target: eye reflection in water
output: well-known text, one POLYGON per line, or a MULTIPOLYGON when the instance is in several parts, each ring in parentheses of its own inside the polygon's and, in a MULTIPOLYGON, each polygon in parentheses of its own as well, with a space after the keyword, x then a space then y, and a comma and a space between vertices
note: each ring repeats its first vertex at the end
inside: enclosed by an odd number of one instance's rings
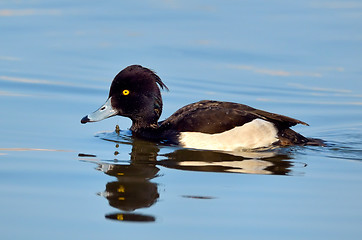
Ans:
MULTIPOLYGON (((116 180, 107 183, 105 191, 98 194, 108 199, 109 205, 119 210, 119 212, 104 215, 108 219, 120 221, 147 222, 154 222, 157 217, 138 213, 139 209, 148 208, 155 204, 159 197, 158 185, 150 180, 159 176, 160 167, 191 171, 261 174, 295 175, 294 171, 290 170, 297 164, 292 162, 290 154, 280 153, 280 149, 268 150, 256 152, 246 152, 228 153, 198 150, 182 149, 170 147, 171 152, 164 154, 159 154, 160 148, 158 144, 130 137, 129 132, 121 131, 122 132, 102 133, 97 136, 108 141, 114 142, 117 149, 120 144, 127 144, 132 146, 129 160, 119 163, 116 159, 111 163, 105 159, 101 159, 96 161, 91 160, 98 156, 92 154, 79 154, 80 160, 94 162, 98 165, 96 169, 116 178, 116 180)), ((213 199, 213 197, 191 196, 187 196, 191 198, 202 199, 213 199)), ((114 151, 114 155, 118 156, 118 151, 114 151)), ((306 164, 298 164, 305 168, 306 164)))

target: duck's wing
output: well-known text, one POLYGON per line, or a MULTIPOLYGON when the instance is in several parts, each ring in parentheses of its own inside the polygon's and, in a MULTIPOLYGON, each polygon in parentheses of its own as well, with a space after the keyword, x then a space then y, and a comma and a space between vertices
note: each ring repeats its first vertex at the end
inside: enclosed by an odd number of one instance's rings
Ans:
POLYGON ((171 130, 179 132, 199 132, 212 134, 230 130, 236 126, 240 126, 257 118, 272 122, 275 124, 278 129, 283 129, 288 128, 297 124, 301 124, 308 125, 301 121, 285 116, 255 109, 246 105, 236 103, 212 101, 206 100, 190 104, 180 109, 164 121, 160 123, 160 127, 164 130, 171 130))

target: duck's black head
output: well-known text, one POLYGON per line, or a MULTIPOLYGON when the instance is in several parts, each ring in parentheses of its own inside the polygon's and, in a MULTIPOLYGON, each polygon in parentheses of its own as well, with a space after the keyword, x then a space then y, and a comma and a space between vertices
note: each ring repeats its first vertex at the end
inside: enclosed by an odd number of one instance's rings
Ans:
POLYGON ((124 69, 116 75, 111 85, 108 98, 105 104, 93 113, 86 116, 81 120, 81 123, 93 122, 102 120, 109 117, 117 115, 128 117, 133 121, 132 129, 153 127, 157 126, 157 122, 162 112, 162 99, 159 87, 168 89, 158 76, 151 70, 138 65, 132 65, 124 69))

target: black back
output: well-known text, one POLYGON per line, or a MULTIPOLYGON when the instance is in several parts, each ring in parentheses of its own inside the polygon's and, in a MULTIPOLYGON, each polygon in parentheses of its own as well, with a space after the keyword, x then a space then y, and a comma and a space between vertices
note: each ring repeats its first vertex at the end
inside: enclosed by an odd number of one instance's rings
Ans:
POLYGON ((259 118, 274 123, 277 127, 280 130, 288 128, 297 124, 302 124, 307 125, 306 123, 289 117, 260 110, 242 104, 226 102, 204 100, 202 101, 190 104, 180 109, 164 121, 160 123, 160 129, 180 132, 199 132, 212 134, 219 133, 229 130, 237 126, 240 126, 253 120, 259 118))

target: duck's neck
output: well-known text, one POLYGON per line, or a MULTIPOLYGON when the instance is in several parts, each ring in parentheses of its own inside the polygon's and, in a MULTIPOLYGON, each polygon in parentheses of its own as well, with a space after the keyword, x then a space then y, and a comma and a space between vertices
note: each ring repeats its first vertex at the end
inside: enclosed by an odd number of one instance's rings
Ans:
POLYGON ((141 132, 145 130, 153 130, 158 128, 158 126, 157 121, 151 121, 153 122, 147 121, 142 120, 144 119, 132 119, 132 125, 130 130, 133 132, 137 132, 135 133, 141 132))
POLYGON ((148 105, 140 111, 138 113, 134 114, 130 117, 132 121, 131 131, 139 135, 148 135, 150 136, 145 136, 143 137, 153 138, 151 134, 155 135, 155 133, 159 126, 158 125, 158 121, 162 112, 162 100, 160 96, 154 96, 153 99, 153 104, 148 105))
POLYGON ((158 133, 159 127, 157 121, 155 122, 150 122, 134 121, 134 119, 132 125, 130 129, 132 131, 133 135, 139 137, 151 140, 158 140, 159 137, 157 133, 158 133))

